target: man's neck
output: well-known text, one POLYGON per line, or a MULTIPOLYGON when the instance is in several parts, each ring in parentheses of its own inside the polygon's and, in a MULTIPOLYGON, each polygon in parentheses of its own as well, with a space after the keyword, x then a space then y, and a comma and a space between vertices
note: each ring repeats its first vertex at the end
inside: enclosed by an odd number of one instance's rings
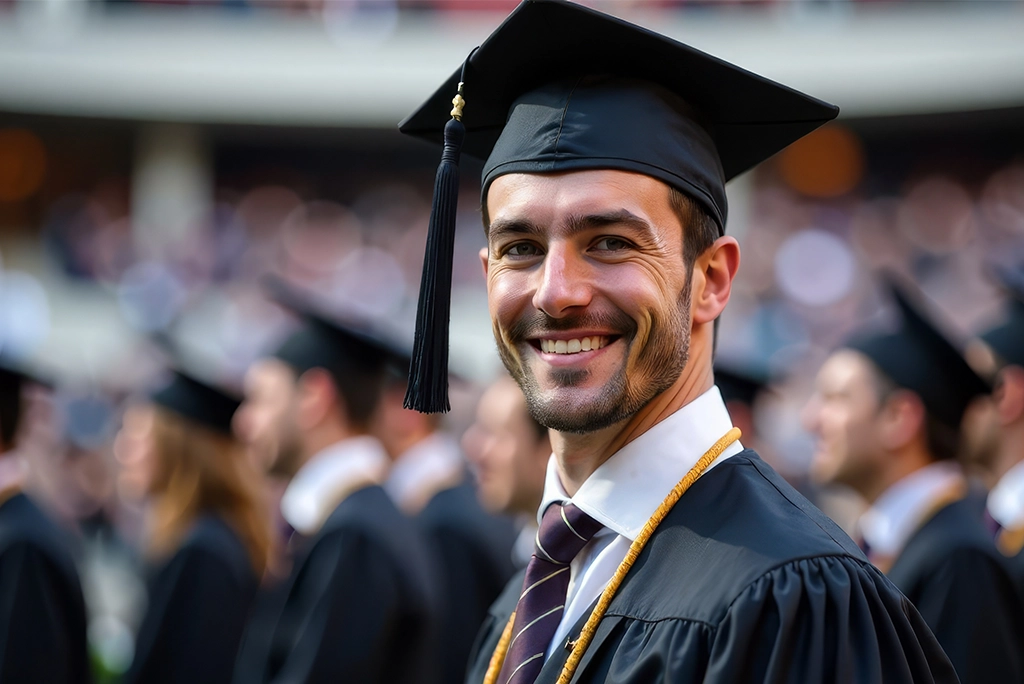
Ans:
POLYGON ((885 460, 887 467, 882 475, 872 481, 862 483, 854 488, 871 506, 888 490, 894 485, 913 473, 935 462, 930 453, 919 445, 907 445, 900 453, 887 454, 885 460))
POLYGON ((551 431, 551 441, 558 468, 560 480, 567 493, 571 497, 596 469, 622 448, 703 394, 714 385, 710 359, 702 363, 700 357, 691 360, 675 383, 630 418, 602 430, 584 434, 574 434, 551 431))
POLYGON ((303 440, 303 450, 302 467, 318 454, 329 447, 342 441, 366 434, 367 432, 338 426, 322 426, 320 428, 313 430, 306 434, 303 440))

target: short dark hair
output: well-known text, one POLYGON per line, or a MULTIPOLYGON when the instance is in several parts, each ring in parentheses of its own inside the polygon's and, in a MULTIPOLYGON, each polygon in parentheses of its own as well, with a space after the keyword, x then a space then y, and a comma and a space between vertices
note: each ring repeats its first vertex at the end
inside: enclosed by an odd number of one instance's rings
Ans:
MULTIPOLYGON (((959 452, 960 442, 960 431, 956 428, 939 421, 925 406, 924 411, 925 416, 924 422, 925 445, 934 462, 955 460, 959 452)), ((879 404, 880 409, 896 390, 911 391, 899 386, 871 361, 872 378, 879 404)))

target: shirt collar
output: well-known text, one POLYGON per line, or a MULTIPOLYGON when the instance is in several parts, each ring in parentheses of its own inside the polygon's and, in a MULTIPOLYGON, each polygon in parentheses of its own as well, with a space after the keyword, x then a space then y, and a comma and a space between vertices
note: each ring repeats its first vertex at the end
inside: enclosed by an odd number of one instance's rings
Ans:
POLYGON ((416 444, 401 455, 393 465, 383 487, 401 509, 409 513, 414 513, 429 501, 434 495, 459 483, 463 476, 463 460, 459 446, 454 438, 444 433, 434 433, 416 444))
MULTIPOLYGON (((618 534, 633 540, 674 487, 711 447, 729 431, 733 426, 718 388, 713 387, 698 398, 681 408, 622 448, 597 469, 570 499, 559 480, 556 459, 552 456, 548 463, 544 492, 537 523, 550 503, 569 501, 606 527, 618 534)), ((708 470, 744 449, 737 440, 731 445, 709 466, 708 470)))
POLYGON ((987 501, 987 509, 992 518, 1004 528, 1014 528, 1024 525, 1024 461, 1021 461, 1008 470, 989 494, 987 501))
POLYGON ((388 457, 383 447, 375 438, 368 436, 358 436, 338 442, 320 451, 304 464, 286 488, 280 504, 282 515, 287 522, 300 533, 308 536, 316 533, 336 507, 347 495, 362 487, 383 482, 388 467, 388 457))
POLYGON ((953 488, 963 484, 962 472, 956 463, 944 461, 930 464, 908 475, 889 487, 859 519, 858 524, 860 533, 875 555, 891 557, 899 554, 913 533, 925 522, 931 507, 953 488))

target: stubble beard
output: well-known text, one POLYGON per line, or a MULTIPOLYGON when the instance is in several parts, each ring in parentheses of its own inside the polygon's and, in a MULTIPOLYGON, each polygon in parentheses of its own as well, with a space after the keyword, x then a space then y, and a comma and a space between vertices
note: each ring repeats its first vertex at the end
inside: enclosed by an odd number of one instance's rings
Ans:
MULTIPOLYGON (((638 341, 638 325, 622 311, 600 316, 586 315, 557 320, 540 311, 534 311, 513 324, 506 339, 495 325, 494 331, 499 354, 505 366, 523 391, 529 412, 538 423, 552 430, 573 434, 586 434, 606 428, 631 418, 677 381, 687 363, 690 343, 690 290, 689 281, 676 299, 676 307, 669 307, 663 312, 651 312, 648 338, 638 341), (538 337, 538 332, 589 328, 616 330, 627 348, 626 358, 612 378, 607 382, 598 399, 582 404, 544 396, 536 377, 522 358, 529 353, 527 339, 538 337), (642 345, 631 368, 634 344, 642 345)), ((580 386, 590 375, 590 370, 575 368, 557 368, 548 370, 551 378, 558 387, 580 386)))

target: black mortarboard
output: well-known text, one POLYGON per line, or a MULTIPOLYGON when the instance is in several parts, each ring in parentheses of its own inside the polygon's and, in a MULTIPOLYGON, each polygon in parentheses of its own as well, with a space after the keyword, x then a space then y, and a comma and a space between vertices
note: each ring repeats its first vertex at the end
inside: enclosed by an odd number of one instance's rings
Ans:
POLYGON ((263 282, 269 294, 275 301, 291 311, 301 319, 301 325, 274 351, 274 356, 287 363, 300 374, 313 368, 321 367, 333 372, 339 367, 346 368, 357 365, 367 370, 381 371, 394 359, 408 358, 408 353, 382 334, 372 322, 329 313, 326 305, 315 301, 313 297, 274 278, 263 282))
POLYGON ((718 387, 725 402, 737 401, 752 406, 758 394, 764 390, 768 382, 768 377, 750 370, 742 370, 717 363, 714 368, 714 375, 715 383, 718 387))
POLYGON ((990 392, 992 388, 969 365, 960 351, 929 319, 923 311, 924 306, 914 304, 906 288, 889 279, 887 286, 900 312, 901 320, 899 329, 895 333, 873 335, 852 340, 847 347, 863 353, 896 385, 914 392, 920 397, 926 409, 933 417, 950 427, 959 430, 963 415, 972 399, 990 392))
POLYGON ((232 434, 232 419, 240 404, 238 398, 179 369, 173 369, 171 381, 149 396, 152 402, 181 416, 219 432, 232 434))
POLYGON ((25 386, 32 383, 52 388, 52 381, 27 368, 16 360, 0 355, 0 445, 11 445, 16 434, 21 417, 22 399, 25 386))
POLYGON ((1024 367, 1024 269, 997 268, 995 270, 1003 288, 1012 297, 1005 321, 1000 325, 989 330, 981 335, 981 339, 992 349, 1002 362, 1024 367))
POLYGON ((756 75, 669 38, 602 13, 561 0, 525 0, 442 87, 400 125, 401 132, 445 145, 437 179, 420 295, 415 346, 407 405, 426 412, 447 411, 447 334, 459 151, 485 160, 482 183, 484 196, 491 181, 505 173, 538 173, 594 169, 632 170, 662 180, 697 201, 724 228, 727 216, 725 183, 838 115, 838 108, 756 75))

